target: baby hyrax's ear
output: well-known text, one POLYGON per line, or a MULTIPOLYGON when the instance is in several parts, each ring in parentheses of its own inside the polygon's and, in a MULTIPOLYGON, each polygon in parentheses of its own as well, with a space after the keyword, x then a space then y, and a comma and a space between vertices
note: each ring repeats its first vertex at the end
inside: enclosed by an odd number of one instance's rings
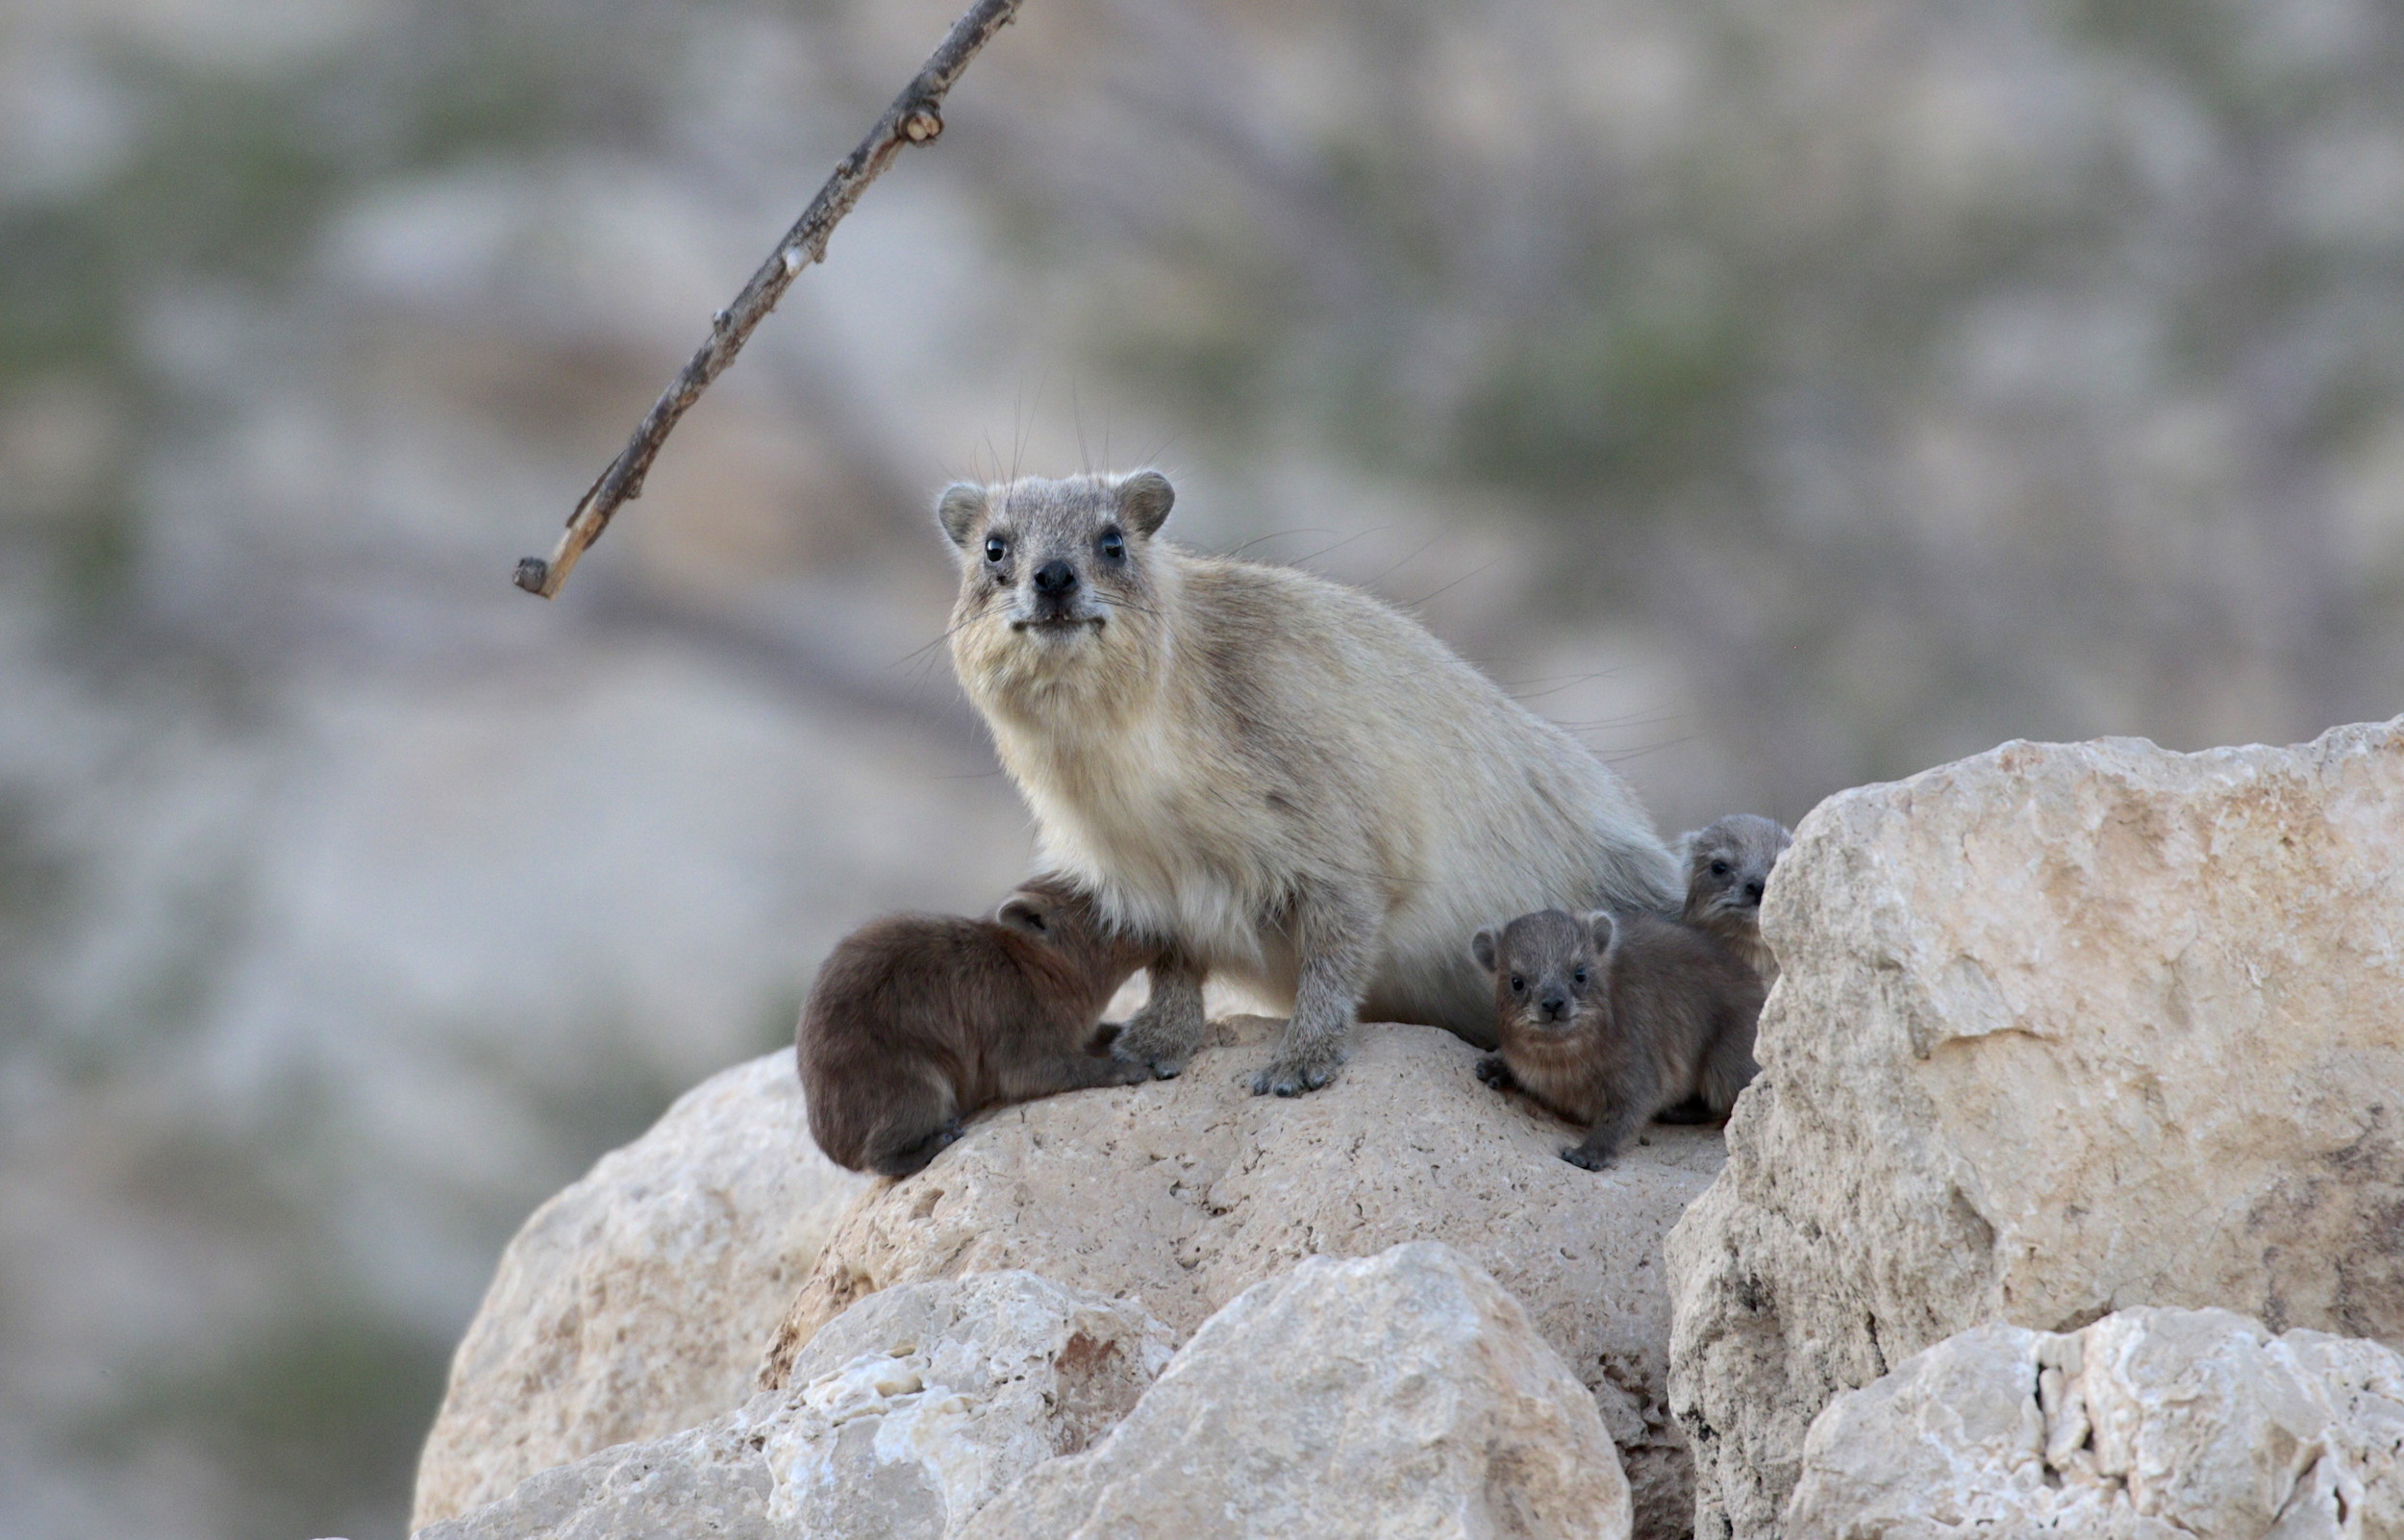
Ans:
POLYGON ((988 509, 988 493, 986 488, 975 484, 961 482, 947 486, 939 499, 937 513, 939 524, 954 545, 964 550, 988 509))
POLYGON ((1587 917, 1588 923, 1595 952, 1599 956, 1608 953, 1615 932, 1613 917, 1606 911, 1595 911, 1587 917))
POLYGON ((1482 969, 1490 975, 1495 974, 1498 964, 1497 933, 1492 928, 1480 929, 1474 935, 1471 942, 1471 952, 1474 958, 1482 969))
POLYGON ((1120 517, 1129 528, 1147 537, 1155 534, 1167 518, 1174 501, 1174 490, 1165 476, 1155 470, 1142 470, 1130 475, 1118 483, 1116 488, 1120 517))
POLYGON ((1002 925, 1039 938, 1049 938, 1050 927, 1040 903, 1025 894, 1014 894, 999 907, 994 917, 1002 925))

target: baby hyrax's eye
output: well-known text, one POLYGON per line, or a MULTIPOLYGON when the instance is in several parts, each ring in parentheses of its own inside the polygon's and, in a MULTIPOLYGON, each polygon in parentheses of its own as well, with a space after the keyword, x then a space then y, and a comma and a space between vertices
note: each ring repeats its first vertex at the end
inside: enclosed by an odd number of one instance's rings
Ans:
POLYGON ((999 563, 1008 553, 1008 542, 1001 535, 993 534, 987 537, 984 548, 988 561, 999 563))
POLYGON ((1125 559, 1125 546, 1122 534, 1118 530, 1113 528, 1104 530, 1097 541, 1100 556, 1106 560, 1115 562, 1125 559))
POLYGON ((1573 983, 1582 986, 1586 984, 1589 977, 1587 969, 1581 967, 1574 970, 1572 977, 1573 983))
POLYGON ((1709 870, 1713 876, 1723 878, 1729 875, 1731 870, 1730 862, 1723 858, 1714 859, 1709 870))
POLYGON ((1510 981, 1510 987, 1515 995, 1523 993, 1525 988, 1525 981, 1521 976, 1514 975, 1510 981))

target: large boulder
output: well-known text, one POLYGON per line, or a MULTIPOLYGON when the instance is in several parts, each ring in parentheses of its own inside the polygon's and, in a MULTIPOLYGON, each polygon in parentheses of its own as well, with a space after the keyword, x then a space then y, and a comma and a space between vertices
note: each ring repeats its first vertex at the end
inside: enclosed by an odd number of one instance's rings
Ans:
POLYGON ((531 1477, 502 1500, 419 1531, 419 1540, 939 1540, 956 1533, 1001 1489, 1037 1464, 1084 1450, 1123 1417, 1170 1358, 1171 1334, 1140 1310, 1072 1291, 1023 1271, 901 1286, 860 1303, 796 1356, 789 1384, 681 1434, 625 1444, 531 1477))
POLYGON ((1841 1395, 1816 1418, 1803 1445, 1802 1473, 1784 1518, 1790 1540, 1944 1540, 2040 1534, 2243 1540, 2404 1536, 2404 1356, 2377 1343, 2298 1329, 2275 1337, 2251 1319, 2226 1311, 2141 1308, 2116 1313, 2067 1336, 1993 1324, 1944 1340, 1866 1387, 1841 1395))
POLYGON ((2340 729, 2308 747, 2174 754, 2128 739, 2067 747, 2017 743, 1909 780, 1834 796, 1807 817, 1769 888, 1763 926, 1784 967, 1761 1023, 1762 1072, 1730 1123, 1726 1169, 1669 1237, 1676 1296, 1672 1392, 1698 1465, 1698 1534, 1772 1535, 1798 1474, 1806 1428, 1831 1399, 1958 1331, 1990 1321, 2065 1332, 2129 1305, 2232 1306, 2268 1323, 2404 1342, 2404 722, 2340 729))
POLYGON ((759 1354, 839 1216, 870 1181, 831 1164, 811 1141, 793 1058, 786 1051, 722 1072, 679 1099, 653 1129, 543 1205, 514 1237, 455 1357, 444 1401, 420 1457, 413 1528, 507 1495, 526 1477, 611 1446, 689 1428, 741 1403, 753 1393, 759 1354))
POLYGON ((795 1354, 855 1300, 905 1281, 1020 1267, 1108 1297, 1138 1300, 1180 1333, 1190 1332, 1244 1290, 1315 1255, 1370 1255, 1408 1240, 1440 1240, 1459 1249, 1524 1304, 1539 1331, 1593 1394, 1634 1487, 1639 1534, 1683 1535, 1691 1515, 1691 1469, 1665 1409, 1668 1299, 1660 1245, 1667 1228, 1718 1169, 1722 1146, 1713 1130, 1655 1128, 1605 1173, 1588 1173, 1557 1157, 1577 1130, 1476 1081, 1473 1049, 1436 1029, 1374 1024, 1357 1031, 1343 1075, 1328 1089, 1295 1101, 1253 1096, 1248 1082, 1279 1023, 1245 1017, 1216 1025, 1213 1041, 1176 1080, 1052 1098, 986 1118, 924 1171, 873 1195, 851 1212, 796 1299, 767 1356, 763 1384, 785 1384, 795 1354))
POLYGON ((1270 1540, 1366 1540, 1392 1535, 1442 1540, 1509 1535, 1534 1540, 1625 1540, 1630 1527, 1630 1492, 1590 1394, 1536 1331, 1519 1303, 1451 1247, 1414 1242, 1366 1259, 1314 1258, 1243 1293, 1202 1327, 1117 1428, 1088 1453, 1042 1464, 984 1510, 964 1533, 975 1540, 1099 1540, 1105 1536, 1203 1536, 1270 1540))

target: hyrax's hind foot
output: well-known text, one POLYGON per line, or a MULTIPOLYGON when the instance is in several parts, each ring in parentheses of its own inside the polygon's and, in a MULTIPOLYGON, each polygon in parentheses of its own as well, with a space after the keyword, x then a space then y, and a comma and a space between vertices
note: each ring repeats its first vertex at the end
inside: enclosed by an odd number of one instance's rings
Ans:
POLYGON ((871 1168, 881 1175, 893 1178, 908 1177, 922 1169, 941 1151, 960 1139, 964 1131, 963 1124, 956 1118, 946 1122, 919 1140, 871 1160, 871 1168))

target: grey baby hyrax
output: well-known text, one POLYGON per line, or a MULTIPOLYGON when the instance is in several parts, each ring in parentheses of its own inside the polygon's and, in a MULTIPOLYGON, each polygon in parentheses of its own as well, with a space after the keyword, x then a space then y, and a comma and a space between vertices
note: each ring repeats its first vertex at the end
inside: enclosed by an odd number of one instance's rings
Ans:
POLYGON ((1475 933, 1470 952, 1491 977, 1501 1050, 1477 1063, 1479 1078, 1499 1089, 1522 1088, 1550 1110, 1590 1130, 1561 1156, 1590 1171, 1604 1168, 1637 1129, 1663 1110, 1697 1097, 1713 1119, 1723 1118, 1757 1070, 1751 1052, 1764 992, 1758 977, 1708 934, 1684 924, 1645 914, 1573 914, 1545 909, 1475 933))
POLYGON ((1412 620, 1372 596, 1299 571, 1192 553, 1158 537, 1175 495, 1164 476, 1142 473, 951 486, 939 498, 939 522, 957 549, 962 576, 948 640, 957 674, 1039 823, 1043 861, 1091 886, 1107 917, 1169 948, 1151 970, 1151 999, 1117 1040, 1120 1055, 1173 1076, 1201 1044, 1203 978, 1215 970, 1292 1006, 1282 1041, 1252 1089, 1290 1096, 1327 1084, 1358 1015, 1436 1025, 1490 1047, 1492 1015, 1486 985, 1461 950, 1461 938, 1494 916, 1550 905, 1675 911, 1677 869, 1633 794, 1565 732, 1527 711, 1412 620))
POLYGON ((1687 892, 1681 919, 1711 933, 1761 976, 1765 988, 1778 979, 1778 964, 1760 935, 1760 909, 1769 874, 1793 840, 1790 830, 1769 818, 1735 813, 1683 836, 1680 843, 1687 864, 1687 892))
POLYGON ((912 1175, 961 1135, 964 1119, 988 1107, 1080 1088, 1147 1081, 1148 1070, 1112 1056, 1099 1017, 1115 989, 1150 959, 1148 950, 1098 919, 1089 897, 1061 878, 1044 876, 1014 891, 990 919, 901 914, 871 922, 839 943, 822 965, 800 1018, 795 1050, 812 1135, 829 1157, 847 1168, 895 1177, 912 1175))

